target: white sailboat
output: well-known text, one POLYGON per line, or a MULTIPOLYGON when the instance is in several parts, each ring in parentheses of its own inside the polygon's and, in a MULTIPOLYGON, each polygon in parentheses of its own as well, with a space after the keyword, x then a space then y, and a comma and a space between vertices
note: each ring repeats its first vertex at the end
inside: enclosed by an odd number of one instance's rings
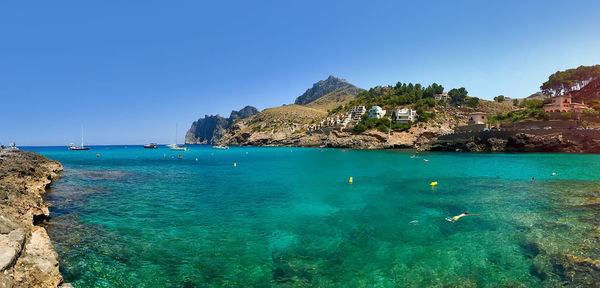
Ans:
POLYGON ((72 142, 68 147, 68 149, 73 150, 87 150, 91 149, 88 147, 84 147, 84 141, 83 124, 81 127, 81 146, 75 146, 72 142))
POLYGON ((176 151, 187 151, 187 147, 185 146, 179 146, 177 143, 177 138, 178 126, 176 123, 176 131, 175 138, 175 142, 176 143, 167 145, 171 150, 176 151))

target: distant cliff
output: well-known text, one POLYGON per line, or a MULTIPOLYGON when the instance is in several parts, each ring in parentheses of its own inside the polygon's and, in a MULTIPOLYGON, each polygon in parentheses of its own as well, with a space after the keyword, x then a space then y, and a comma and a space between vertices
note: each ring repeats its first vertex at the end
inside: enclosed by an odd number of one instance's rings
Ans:
POLYGON ((234 120, 247 118, 260 112, 255 107, 247 106, 238 111, 232 111, 229 118, 225 118, 219 115, 205 115, 205 117, 193 122, 186 134, 185 141, 186 144, 214 144, 223 136, 234 120))
POLYGON ((307 89, 301 96, 297 97, 294 104, 301 105, 305 105, 311 102, 320 98, 325 95, 337 90, 345 89, 350 88, 355 88, 357 87, 349 83, 344 79, 337 78, 333 76, 329 76, 326 80, 322 80, 314 83, 312 88, 307 89))

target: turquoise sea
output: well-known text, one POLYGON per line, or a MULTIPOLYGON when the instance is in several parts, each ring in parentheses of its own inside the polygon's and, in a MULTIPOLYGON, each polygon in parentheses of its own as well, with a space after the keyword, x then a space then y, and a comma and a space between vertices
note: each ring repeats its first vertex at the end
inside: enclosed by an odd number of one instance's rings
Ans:
POLYGON ((234 147, 228 150, 212 149, 208 146, 192 145, 187 153, 171 151, 166 148, 144 149, 140 146, 96 146, 88 151, 70 151, 63 147, 27 147, 65 165, 62 177, 51 185, 47 200, 53 204, 48 231, 59 255, 64 278, 76 287, 556 287, 568 279, 555 263, 564 253, 600 259, 598 222, 600 155, 532 154, 427 153, 413 159, 408 151, 369 151, 337 149, 234 147), (465 211, 475 214, 452 223, 444 219, 465 211), (433 180, 439 183, 434 188, 429 185, 433 180))

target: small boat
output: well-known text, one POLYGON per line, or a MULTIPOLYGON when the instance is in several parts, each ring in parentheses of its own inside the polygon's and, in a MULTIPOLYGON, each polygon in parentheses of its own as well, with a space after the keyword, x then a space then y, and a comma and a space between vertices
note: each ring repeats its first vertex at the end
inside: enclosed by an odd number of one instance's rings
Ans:
POLYGON ((170 150, 177 151, 187 151, 187 147, 186 146, 182 146, 172 145, 171 147, 170 145, 170 150))
POLYGON ((178 128, 176 123, 175 143, 176 144, 171 144, 165 145, 171 149, 169 150, 178 151, 187 151, 187 147, 185 146, 179 146, 177 143, 177 136, 178 128))
POLYGON ((83 125, 81 131, 82 131, 81 138, 81 146, 76 146, 72 143, 68 145, 70 146, 66 147, 71 150, 90 150, 90 148, 88 147, 84 147, 83 127, 83 125))
MULTIPOLYGON (((19 150, 19 147, 18 149, 15 142, 11 142, 13 143, 10 143, 10 146, 6 149, 13 150, 19 150)), ((4 148, 4 146, 1 147, 4 148)))
POLYGON ((212 147, 214 148, 212 149, 229 149, 229 147, 225 145, 216 145, 212 147))
POLYGON ((158 144, 156 143, 151 143, 143 145, 144 148, 150 149, 154 149, 158 148, 158 144))

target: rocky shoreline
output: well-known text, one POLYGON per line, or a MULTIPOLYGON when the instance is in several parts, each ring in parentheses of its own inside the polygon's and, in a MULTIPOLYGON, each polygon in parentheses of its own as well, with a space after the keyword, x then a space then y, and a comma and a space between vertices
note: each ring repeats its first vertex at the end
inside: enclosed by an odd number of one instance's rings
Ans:
POLYGON ((59 161, 51 160, 34 152, 3 150, 0 153, 0 287, 72 287, 69 283, 64 283, 59 268, 58 256, 44 227, 40 226, 49 216, 49 205, 43 201, 43 195, 46 191, 47 186, 58 177, 63 168, 59 161))
POLYGON ((467 135, 458 135, 455 137, 441 137, 437 140, 427 144, 425 149, 431 151, 481 152, 526 152, 569 153, 600 153, 600 131, 564 131, 548 133, 516 132, 494 132, 464 133, 467 135))

